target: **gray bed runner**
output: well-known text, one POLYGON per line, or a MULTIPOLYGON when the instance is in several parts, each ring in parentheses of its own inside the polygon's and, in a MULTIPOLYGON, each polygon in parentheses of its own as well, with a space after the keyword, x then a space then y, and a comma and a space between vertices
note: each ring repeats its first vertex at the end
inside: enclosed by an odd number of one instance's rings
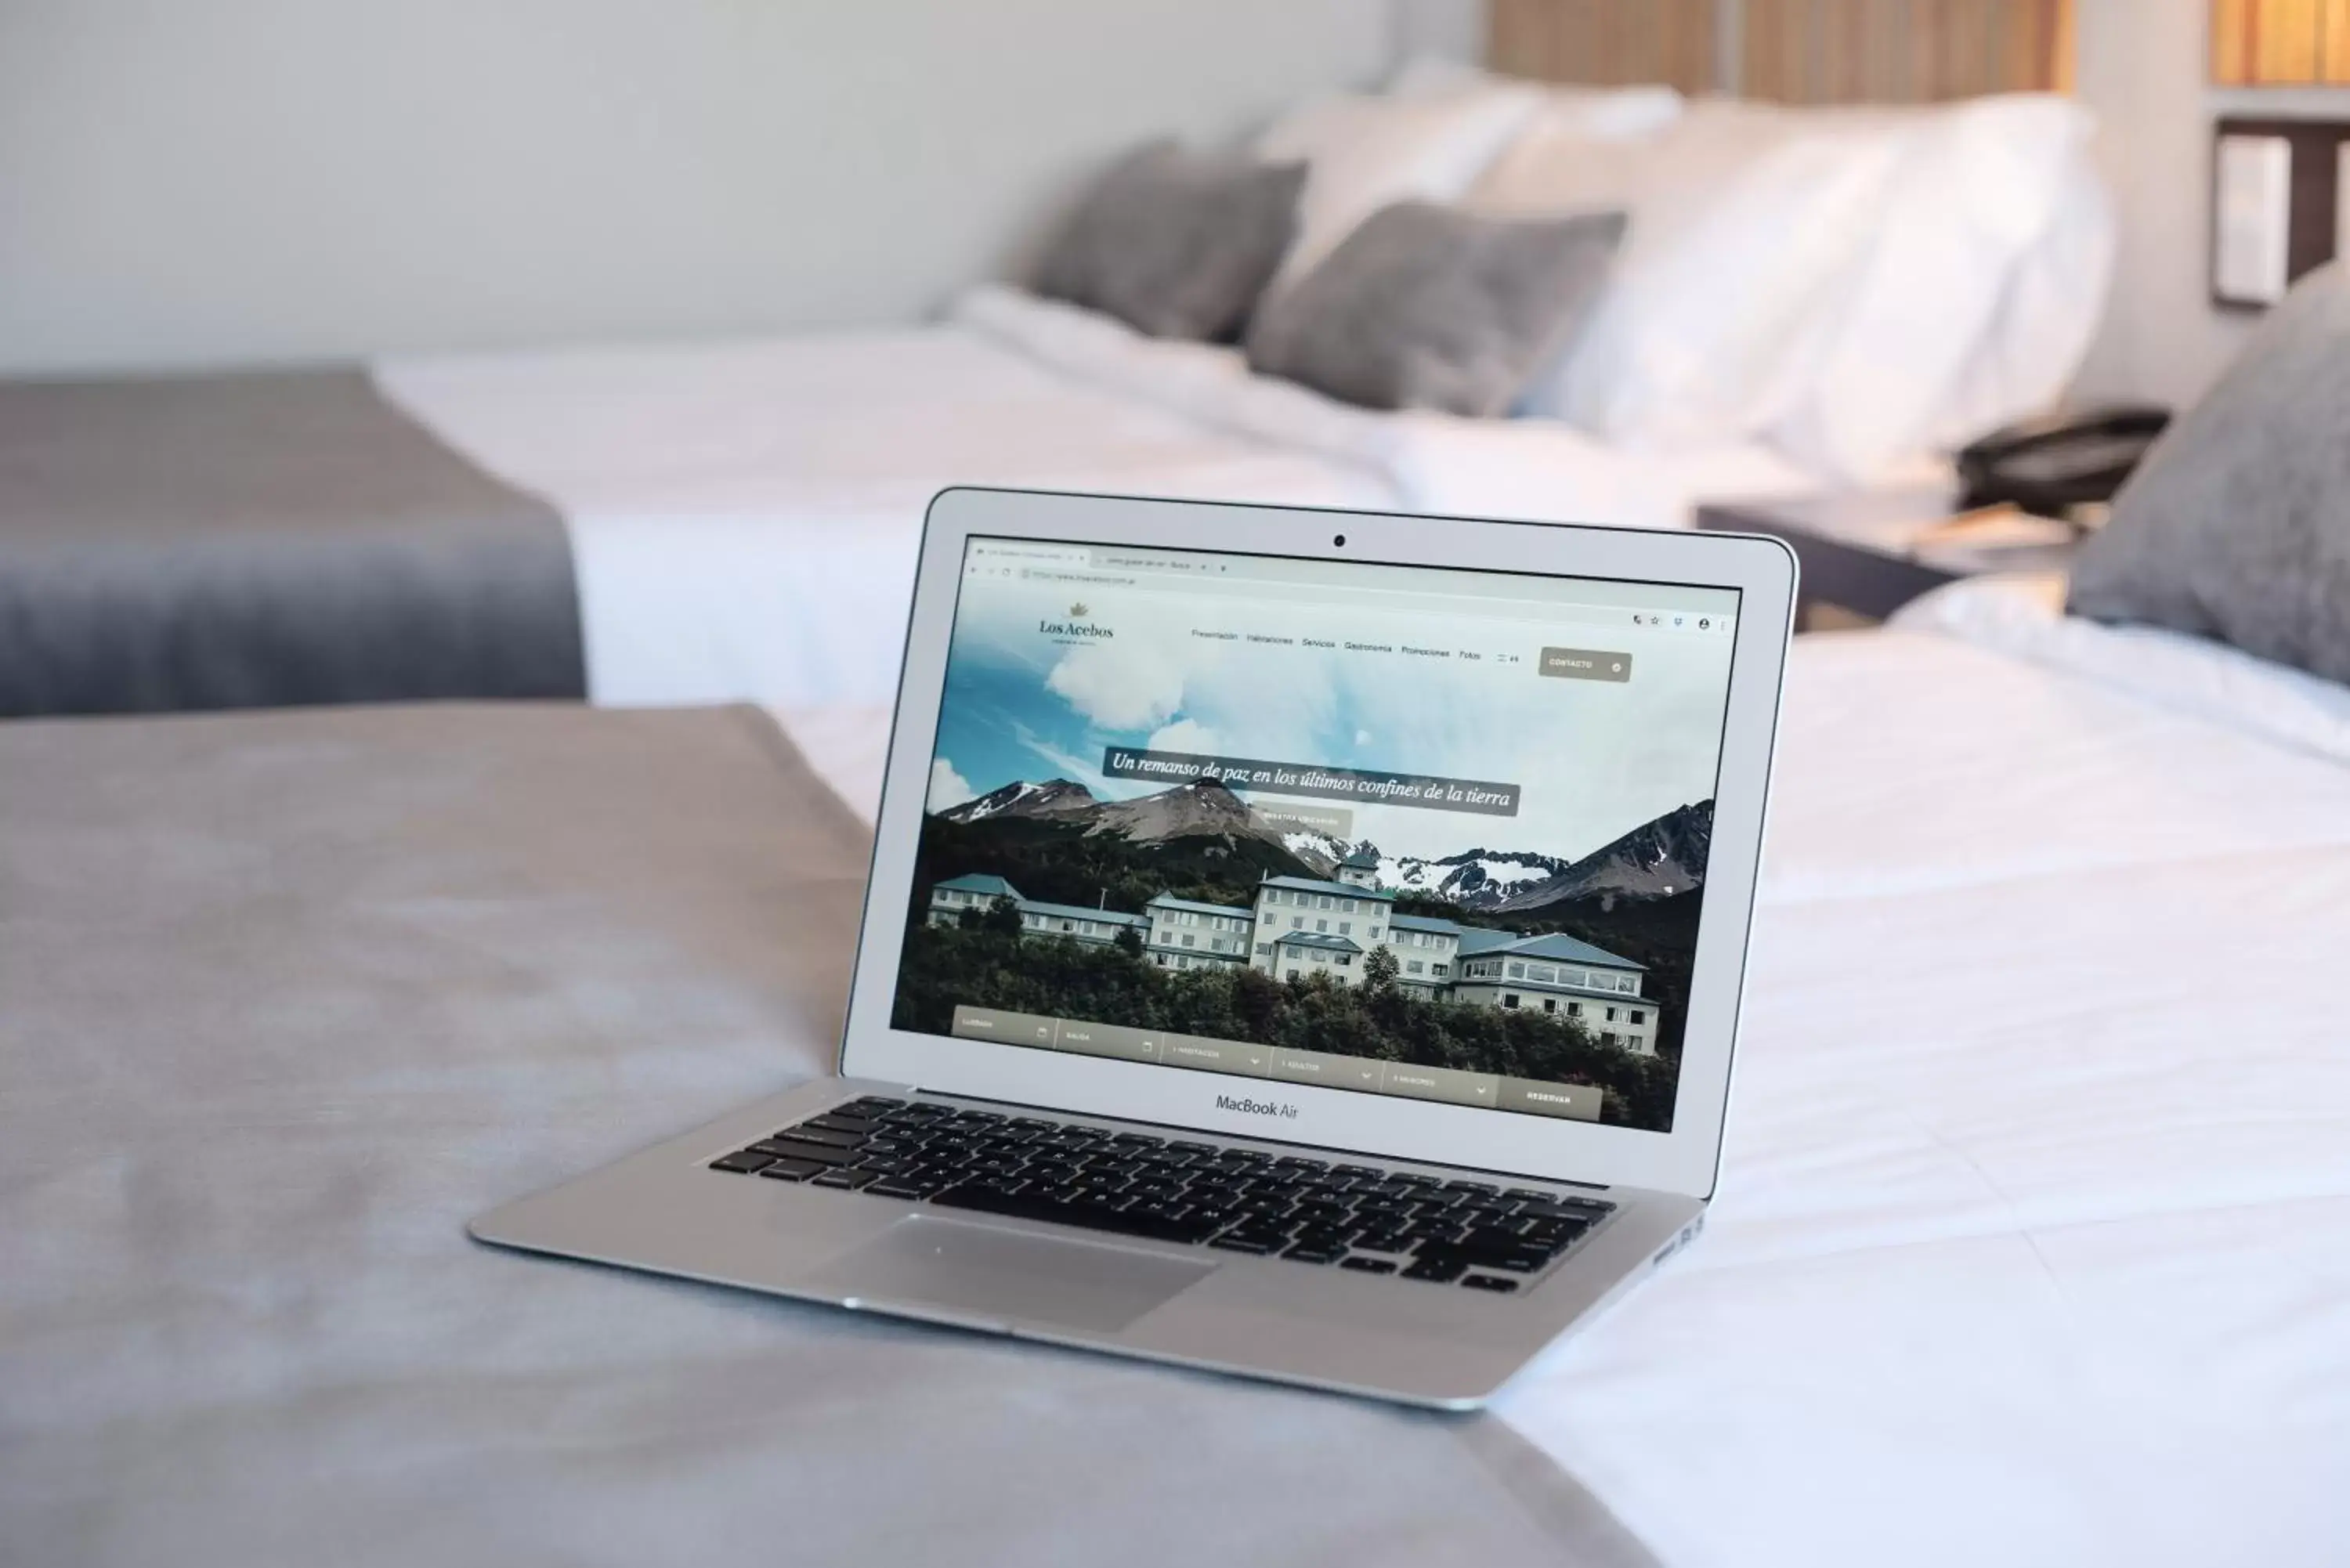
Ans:
POLYGON ((566 529, 550 506, 485 474, 381 398, 362 371, 326 369, 120 380, 0 382, 0 715, 83 713, 452 698, 582 697, 585 679, 577 595, 566 529))
POLYGON ((866 833, 757 713, 446 706, 0 725, 0 1559, 40 1564, 1322 1564, 1637 1565, 1648 1557, 1585 1491, 1496 1420, 1426 1415, 497 1251, 465 1240, 467 1217, 822 1070, 842 1003, 867 854, 866 833))

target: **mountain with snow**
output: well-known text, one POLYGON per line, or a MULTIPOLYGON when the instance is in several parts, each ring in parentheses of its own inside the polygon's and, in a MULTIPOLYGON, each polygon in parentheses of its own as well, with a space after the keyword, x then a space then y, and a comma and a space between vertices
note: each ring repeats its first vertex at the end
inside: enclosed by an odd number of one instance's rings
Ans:
POLYGON ((1711 840, 1713 808, 1710 800, 1679 807, 1574 862, 1541 854, 1476 848, 1437 858, 1384 855, 1368 839, 1357 842, 1270 823, 1220 781, 1204 778, 1130 800, 1101 802, 1083 784, 1059 779, 1014 782, 940 814, 944 820, 965 825, 994 819, 1028 819, 1068 826, 1089 836, 1112 836, 1140 845, 1191 838, 1254 841, 1278 852, 1268 869, 1292 859, 1309 875, 1328 879, 1348 856, 1365 852, 1378 860, 1377 883, 1387 891, 1423 893, 1477 911, 1529 911, 1572 900, 1643 900, 1668 898, 1701 887, 1711 840))
POLYGON ((1710 852, 1714 802, 1708 800, 1676 808, 1559 870, 1556 874, 1490 907, 1503 911, 1531 910, 1569 900, 1598 899, 1610 905, 1620 899, 1643 900, 1669 898, 1701 888, 1710 852))
POLYGON ((1086 786, 1069 780, 1057 778, 1041 783, 1017 781, 938 814, 945 820, 967 824, 999 816, 1035 818, 1061 818, 1081 815, 1099 804, 1086 786))
POLYGON ((1097 805, 1085 815, 1085 830, 1088 836, 1113 835, 1133 842, 1149 843, 1192 836, 1250 837, 1282 846, 1284 835, 1253 813, 1232 790, 1217 780, 1203 778, 1147 796, 1097 805))
POLYGON ((1281 834, 1282 843, 1317 877, 1330 878, 1338 864, 1357 846, 1328 835, 1290 828, 1281 834))
POLYGON ((1282 835, 1284 845, 1320 877, 1332 877, 1338 863, 1357 851, 1367 851, 1377 858, 1378 885, 1388 890, 1420 892, 1474 909, 1490 908, 1560 873, 1569 864, 1563 859, 1532 853, 1503 852, 1477 848, 1438 858, 1386 856, 1370 841, 1351 842, 1327 835, 1292 830, 1282 835))
POLYGON ((1474 909, 1495 908, 1520 892, 1543 882, 1565 868, 1565 861, 1537 854, 1478 848, 1435 859, 1381 857, 1378 876, 1382 886, 1392 889, 1423 892, 1474 909))
POLYGON ((1283 832, 1256 815, 1222 782, 1202 778, 1151 794, 1127 800, 1102 802, 1082 784, 1065 779, 1015 782, 938 814, 942 820, 966 826, 990 821, 1027 820, 1074 827, 1087 836, 1109 836, 1143 845, 1185 838, 1253 839, 1276 851, 1275 862, 1284 873, 1297 869, 1284 854, 1283 832))

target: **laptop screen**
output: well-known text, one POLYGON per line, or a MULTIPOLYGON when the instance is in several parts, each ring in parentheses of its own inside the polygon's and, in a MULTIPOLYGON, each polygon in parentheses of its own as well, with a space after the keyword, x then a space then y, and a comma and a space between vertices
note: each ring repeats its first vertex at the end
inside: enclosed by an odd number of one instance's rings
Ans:
POLYGON ((1740 595, 1735 589, 976 537, 965 548, 892 1019, 897 1029, 1266 1080, 1669 1132, 1706 872, 1740 595))

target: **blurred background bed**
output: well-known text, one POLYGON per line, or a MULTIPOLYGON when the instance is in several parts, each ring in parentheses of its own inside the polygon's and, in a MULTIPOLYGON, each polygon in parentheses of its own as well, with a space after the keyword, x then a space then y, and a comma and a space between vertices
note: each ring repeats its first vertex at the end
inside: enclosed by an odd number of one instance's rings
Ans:
MULTIPOLYGON (((692 130, 786 131, 691 79, 696 33, 608 7, 559 54, 439 12, 439 50, 277 17, 286 46, 335 44, 306 81, 168 24, 15 18, 17 117, 158 211, 124 211, 16 175, 16 205, 57 228, 0 277, 0 361, 72 371, 10 383, 0 404, 0 703, 19 713, 400 698, 573 694, 618 704, 754 700, 805 710, 885 698, 921 504, 945 483, 1072 488, 1675 527, 1705 498, 1791 495, 1892 480, 1939 484, 1956 445, 2064 396, 2102 322, 2115 232, 2089 114, 2072 101, 2073 6, 2052 0, 1871 5, 1510 0, 1494 6, 1290 7, 1243 16, 1143 7, 1116 29, 1055 14, 1017 58, 1000 30, 921 13, 935 43, 890 44, 896 116, 972 121, 978 151, 868 126, 890 155, 778 146, 773 180, 805 210, 718 217, 667 188, 692 130), (1546 376, 1491 418, 1357 406, 1251 369, 1238 343, 1172 340, 1022 288, 1066 207, 1131 140, 1162 130, 1308 168, 1279 293, 1379 206, 1415 198, 1514 220, 1618 209, 1632 220, 1609 286, 1546 376), (635 213, 567 184, 514 205, 485 188, 556 156, 551 135, 488 123, 448 164, 509 165, 438 195, 383 190, 400 219, 442 219, 437 233, 393 232, 350 200, 350 174, 278 148, 255 108, 217 103, 180 79, 140 127, 96 123, 99 104, 129 97, 178 42, 283 110, 367 44, 393 54, 319 147, 407 174, 425 155, 385 152, 357 116, 387 116, 428 143, 400 95, 466 108, 503 48, 529 92, 570 115, 647 114, 610 180, 639 185, 635 213), (363 355, 334 384, 341 419, 317 419, 319 377, 103 375, 140 334, 71 310, 140 314, 174 358, 305 358, 380 331, 376 346, 584 336, 578 347, 363 355), (788 289, 854 291, 851 265, 899 275, 898 310, 945 294, 925 324, 743 333, 795 313, 788 289), (1173 82, 1112 109, 1075 82, 1167 49, 1166 76, 1240 37, 1250 42, 1217 88, 1173 82), (286 229, 284 247, 174 231, 170 204, 210 196, 286 229), (544 259, 601 279, 601 300, 532 306, 515 263, 544 259), (1023 90, 1079 100, 1049 155, 1000 108, 1023 90), (175 248, 97 275, 70 269, 76 244, 168 239, 175 248), (685 298, 651 309, 610 274, 636 263, 686 279, 685 298), (578 256, 517 255, 516 219, 545 208, 578 256), (956 45, 977 47, 1004 75, 1003 99, 972 91, 950 64, 956 45), (764 291, 708 244, 732 231, 777 272, 764 291), (840 231, 852 163, 882 222, 840 231), (478 277, 473 287, 419 288, 399 257, 478 277), (659 39, 667 52, 625 82, 607 52, 659 39), (333 202, 350 238, 313 235, 302 202, 333 202), (202 194, 172 191, 142 159, 184 160, 202 194), (953 226, 990 236, 945 257, 918 254, 953 226)), ((744 47, 880 46, 849 25, 775 17, 744 47)), ((736 181, 760 159, 727 143, 721 171, 736 181)), ((591 163, 612 133, 574 124, 591 163)))

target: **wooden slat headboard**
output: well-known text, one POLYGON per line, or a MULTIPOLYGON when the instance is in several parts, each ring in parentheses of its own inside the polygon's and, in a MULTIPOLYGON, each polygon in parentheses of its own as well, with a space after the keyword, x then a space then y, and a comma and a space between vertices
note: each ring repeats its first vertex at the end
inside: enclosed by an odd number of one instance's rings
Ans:
POLYGON ((1495 69, 1509 75, 1555 82, 1601 85, 1664 83, 1691 93, 1713 90, 1719 77, 1721 6, 1713 0, 1491 0, 1489 59, 1495 69))
POLYGON ((2015 90, 2069 90, 2072 77, 2073 0, 1491 0, 1489 61, 1504 73, 1575 85, 1665 82, 1682 89, 1805 104, 1925 102, 2015 90))

